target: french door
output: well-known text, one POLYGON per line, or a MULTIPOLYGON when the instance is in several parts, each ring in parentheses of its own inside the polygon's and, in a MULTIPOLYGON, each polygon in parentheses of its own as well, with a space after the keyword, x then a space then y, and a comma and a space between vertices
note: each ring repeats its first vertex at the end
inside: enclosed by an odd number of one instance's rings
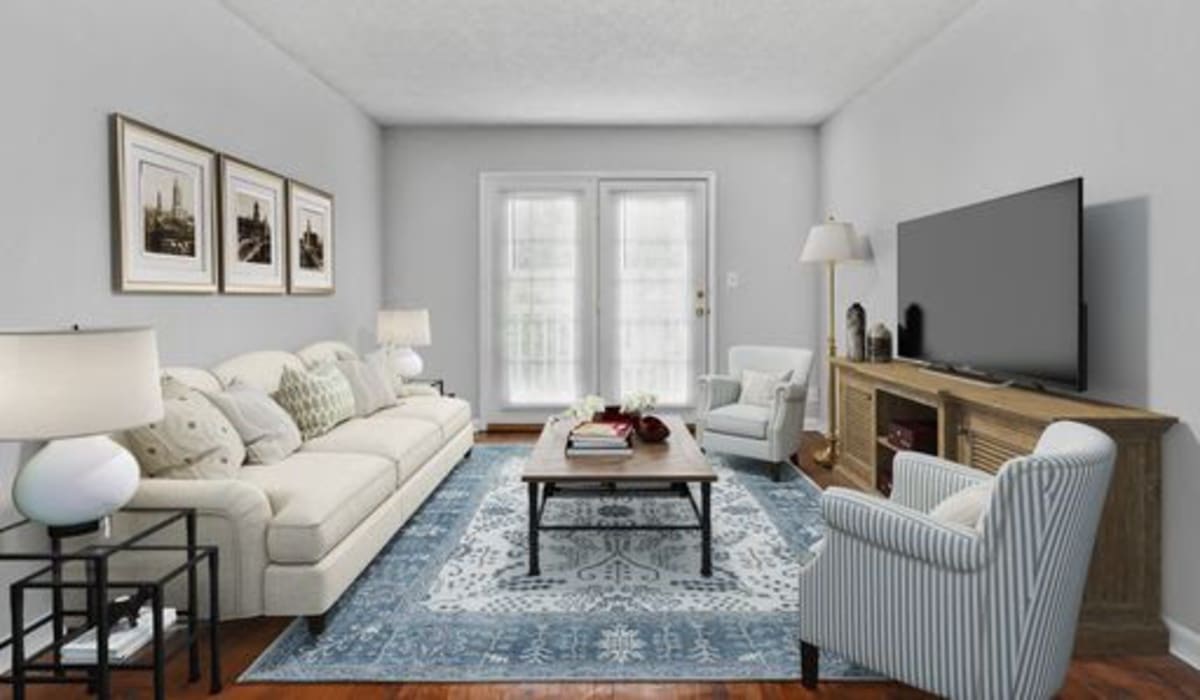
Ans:
POLYGON ((711 321, 708 284, 710 179, 706 177, 625 178, 569 175, 485 175, 481 179, 481 409, 488 423, 541 420, 587 394, 598 394, 613 402, 636 390, 654 393, 663 409, 685 411, 695 406, 696 377, 707 370, 711 321))

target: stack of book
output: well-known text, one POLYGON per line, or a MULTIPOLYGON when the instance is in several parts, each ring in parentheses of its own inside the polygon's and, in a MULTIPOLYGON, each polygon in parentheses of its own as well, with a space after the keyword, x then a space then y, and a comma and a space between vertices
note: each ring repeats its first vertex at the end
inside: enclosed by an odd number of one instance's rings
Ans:
MULTIPOLYGON (((116 621, 110 630, 109 637, 109 661, 115 663, 120 663, 128 660, 152 640, 153 619, 151 608, 144 607, 139 610, 139 617, 137 626, 132 626, 125 620, 116 621)), ((62 648, 62 658, 65 663, 95 663, 97 659, 97 637, 96 628, 92 627, 62 648)), ((164 631, 170 628, 176 620, 176 609, 164 607, 163 612, 162 625, 164 631)))
POLYGON ((602 422, 594 421, 583 423, 573 429, 567 440, 566 451, 567 457, 596 456, 628 456, 632 454, 632 425, 624 422, 602 422))

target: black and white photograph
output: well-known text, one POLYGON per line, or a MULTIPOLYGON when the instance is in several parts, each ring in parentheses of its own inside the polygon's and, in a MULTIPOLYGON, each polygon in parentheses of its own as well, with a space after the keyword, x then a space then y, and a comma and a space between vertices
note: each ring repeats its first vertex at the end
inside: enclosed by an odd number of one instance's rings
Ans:
POLYGON ((218 271, 216 230, 216 154, 208 148, 122 115, 113 115, 115 212, 115 286, 120 292, 212 293, 218 288, 218 271))
POLYGON ((334 241, 334 220, 333 195, 296 181, 288 180, 289 291, 294 294, 328 294, 334 291, 333 267, 334 241))
POLYGON ((142 163, 140 181, 144 239, 144 250, 149 253, 186 257, 196 257, 195 205, 195 188, 191 179, 186 173, 168 169, 152 163, 142 163))
POLYGON ((270 171, 222 153, 220 157, 221 209, 221 290, 226 293, 243 294, 282 294, 286 288, 285 247, 285 178, 270 171))

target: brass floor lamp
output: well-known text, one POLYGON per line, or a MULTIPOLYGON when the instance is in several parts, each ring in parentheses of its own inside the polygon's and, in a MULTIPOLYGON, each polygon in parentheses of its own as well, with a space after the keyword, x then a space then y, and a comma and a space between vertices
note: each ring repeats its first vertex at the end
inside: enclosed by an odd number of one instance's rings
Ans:
MULTIPOLYGON (((826 263, 828 279, 828 323, 827 356, 830 361, 837 356, 835 310, 836 289, 835 281, 837 263, 863 259, 854 226, 847 222, 839 222, 831 218, 827 221, 811 228, 799 259, 803 263, 826 263)), ((835 426, 836 409, 835 380, 831 362, 827 362, 828 402, 826 448, 813 457, 819 465, 830 468, 836 463, 838 438, 835 426)))

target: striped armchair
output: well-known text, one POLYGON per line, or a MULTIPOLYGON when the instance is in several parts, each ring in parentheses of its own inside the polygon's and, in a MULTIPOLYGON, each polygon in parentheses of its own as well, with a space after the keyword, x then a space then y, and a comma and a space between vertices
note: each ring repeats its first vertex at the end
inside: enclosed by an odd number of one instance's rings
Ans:
POLYGON ((820 647, 833 649, 869 667, 930 692, 956 698, 1043 698, 1052 696, 1064 683, 1092 549, 1115 457, 1115 445, 1103 432, 1081 424, 1061 421, 1046 428, 1032 455, 1012 459, 994 476, 924 454, 901 452, 894 459, 894 489, 890 501, 839 488, 828 488, 821 502, 828 532, 800 573, 802 682, 810 688, 816 685, 820 647), (936 521, 926 513, 945 497, 965 487, 995 478, 990 505, 977 530, 936 521))

